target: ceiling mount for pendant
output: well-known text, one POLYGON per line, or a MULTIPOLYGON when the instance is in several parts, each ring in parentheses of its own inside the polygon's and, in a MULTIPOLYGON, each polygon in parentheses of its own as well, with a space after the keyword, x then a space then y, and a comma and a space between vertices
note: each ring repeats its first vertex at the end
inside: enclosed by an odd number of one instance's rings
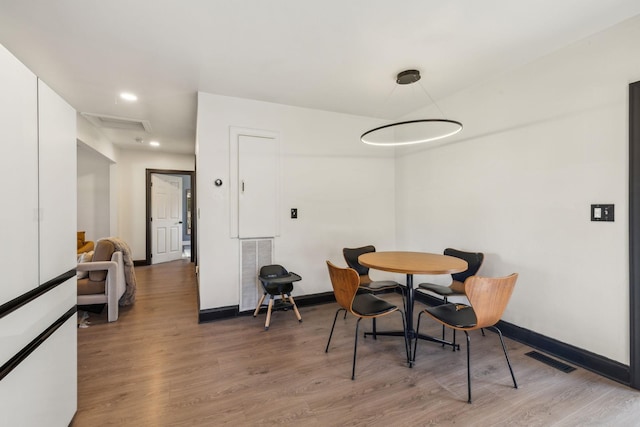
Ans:
MULTIPOLYGON (((372 145, 385 146, 396 146, 423 143, 442 139, 453 135, 461 131, 463 127, 461 123, 455 120, 441 119, 418 119, 393 123, 374 128, 362 134, 360 138, 362 142, 372 145)), ((421 79, 420 72, 414 69, 410 69, 398 73, 396 79, 396 83, 400 85, 406 85, 414 83, 421 79)), ((423 89, 441 113, 440 109, 423 87, 423 89)))
POLYGON ((405 85, 417 82, 421 78, 419 70, 407 70, 399 73, 398 74, 396 79, 396 83, 401 85, 405 85))

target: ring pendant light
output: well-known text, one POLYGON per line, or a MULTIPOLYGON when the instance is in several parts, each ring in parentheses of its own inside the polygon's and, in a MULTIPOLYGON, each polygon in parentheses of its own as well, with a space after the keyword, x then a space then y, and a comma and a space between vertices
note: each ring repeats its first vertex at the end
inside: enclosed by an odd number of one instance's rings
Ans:
MULTIPOLYGON (((461 123, 455 120, 443 119, 419 119, 393 123, 374 128, 362 134, 360 138, 362 142, 370 145, 383 146, 398 146, 416 144, 439 140, 459 133, 463 127, 461 123)), ((421 78, 418 70, 406 70, 397 75, 396 83, 402 85, 411 84, 417 82, 421 78)), ((440 110, 433 98, 432 101, 436 106, 440 110)))

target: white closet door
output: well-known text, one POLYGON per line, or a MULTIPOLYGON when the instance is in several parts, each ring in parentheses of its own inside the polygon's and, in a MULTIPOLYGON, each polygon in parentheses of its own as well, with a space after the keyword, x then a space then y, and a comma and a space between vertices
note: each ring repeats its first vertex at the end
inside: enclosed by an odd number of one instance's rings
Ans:
POLYGON ((76 263, 77 183, 76 111, 44 83, 40 80, 38 84, 39 106, 39 155, 40 177, 39 181, 40 225, 40 282, 43 283, 75 267, 76 263))
MULTIPOLYGON (((76 316, 72 316, 50 336, 12 372, 0 382, 0 405, 2 409, 0 416, 0 424, 4 426, 65 426, 69 424, 77 409, 77 378, 75 374, 77 367, 77 323, 76 316)), ((75 278, 72 285, 75 289, 75 278)))
POLYGON ((240 135, 238 141, 238 158, 239 164, 238 168, 239 202, 238 206, 239 220, 239 238, 272 237, 277 235, 277 177, 278 172, 277 149, 277 141, 272 138, 268 138, 240 135))
POLYGON ((3 250, 0 259, 0 270, 3 276, 0 288, 0 305, 19 296, 39 285, 38 270, 38 173, 37 80, 36 76, 0 45, 0 196, 2 203, 0 210, 0 222, 2 229, 3 250))
POLYGON ((2 207, 0 217, 4 247, 0 261, 3 278, 0 294, 0 364, 6 367, 0 374, 0 401, 7 410, 0 414, 0 425, 68 425, 77 409, 77 352, 75 311, 77 283, 72 271, 75 266, 76 190, 76 134, 75 111, 47 87, 39 84, 37 78, 0 45, 0 176, 2 180, 2 207), (53 282, 42 288, 45 293, 29 292, 55 278, 53 282))

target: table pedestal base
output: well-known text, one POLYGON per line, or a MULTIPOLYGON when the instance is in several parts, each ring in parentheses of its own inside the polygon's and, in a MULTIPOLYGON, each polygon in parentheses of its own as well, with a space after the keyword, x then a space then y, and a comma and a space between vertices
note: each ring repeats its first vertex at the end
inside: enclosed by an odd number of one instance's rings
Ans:
MULTIPOLYGON (((442 340, 442 339, 422 334, 416 334, 415 331, 409 331, 408 334, 409 343, 411 343, 415 339, 420 339, 440 344, 444 346, 446 345, 452 347, 453 351, 460 350, 460 345, 453 342, 442 340)), ((397 336, 404 337, 404 331, 382 331, 378 332, 365 332, 364 335, 365 339, 368 335, 373 336, 376 340, 377 335, 386 336, 397 336)), ((409 367, 412 368, 415 362, 412 358, 409 362, 409 367)), ((409 344, 410 348, 411 348, 411 344, 409 344)))
MULTIPOLYGON (((416 338, 441 344, 443 345, 452 346, 453 350, 460 350, 460 344, 455 343, 438 338, 427 335, 421 334, 417 335, 414 331, 408 332, 408 337, 410 341, 416 339, 416 338)), ((368 336, 373 336, 375 340, 377 335, 386 336, 397 336, 404 337, 404 331, 380 331, 378 332, 364 332, 365 339, 368 336)))

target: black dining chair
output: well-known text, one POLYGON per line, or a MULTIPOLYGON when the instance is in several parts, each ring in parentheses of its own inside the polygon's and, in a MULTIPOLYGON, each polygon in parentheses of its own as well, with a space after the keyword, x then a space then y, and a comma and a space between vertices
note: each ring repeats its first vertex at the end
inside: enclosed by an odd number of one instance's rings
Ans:
MULTIPOLYGON (((405 299, 405 286, 393 280, 372 280, 369 274, 369 268, 359 263, 358 258, 360 255, 377 251, 374 245, 368 245, 363 247, 351 248, 343 248, 343 255, 347 265, 358 273, 359 277, 359 289, 363 291, 368 292, 374 295, 399 290, 403 299, 403 307, 405 299)), ((372 318, 372 336, 376 339, 376 319, 372 318)))
MULTIPOLYGON (((464 283, 467 278, 476 274, 479 270, 484 260, 484 254, 480 252, 468 252, 450 248, 446 248, 443 253, 446 255, 451 256, 465 260, 468 265, 467 270, 457 273, 451 275, 452 281, 450 285, 441 285, 430 283, 419 283, 418 289, 430 292, 442 298, 444 303, 447 303, 449 297, 458 296, 464 296, 464 283)), ((453 334, 453 344, 452 348, 455 352, 456 347, 455 342, 455 328, 453 334)), ((445 340, 445 327, 443 324, 442 331, 442 339, 445 340)))
MULTIPOLYGON (((518 388, 514 373, 508 355, 501 331, 495 326, 502 316, 512 294, 518 276, 517 272, 505 277, 492 278, 476 276, 468 277, 464 283, 464 292, 471 305, 450 303, 425 308, 419 315, 415 334, 419 333, 420 323, 422 314, 426 314, 442 325, 465 332, 467 343, 467 367, 468 403, 471 403, 470 345, 469 331, 485 328, 494 329, 498 334, 513 382, 514 388, 518 388)), ((411 362, 415 363, 418 343, 416 339, 411 362)))
POLYGON ((408 364, 410 361, 410 351, 408 338, 406 332, 406 325, 403 311, 397 306, 390 303, 370 293, 358 293, 359 281, 358 273, 354 269, 337 267, 329 261, 326 261, 335 297, 339 307, 335 314, 331 330, 325 351, 328 352, 338 315, 342 311, 348 312, 357 317, 354 346, 352 373, 351 379, 355 380, 355 372, 358 336, 358 329, 360 321, 364 318, 370 318, 374 319, 380 317, 396 312, 400 313, 403 324, 406 358, 408 364))

